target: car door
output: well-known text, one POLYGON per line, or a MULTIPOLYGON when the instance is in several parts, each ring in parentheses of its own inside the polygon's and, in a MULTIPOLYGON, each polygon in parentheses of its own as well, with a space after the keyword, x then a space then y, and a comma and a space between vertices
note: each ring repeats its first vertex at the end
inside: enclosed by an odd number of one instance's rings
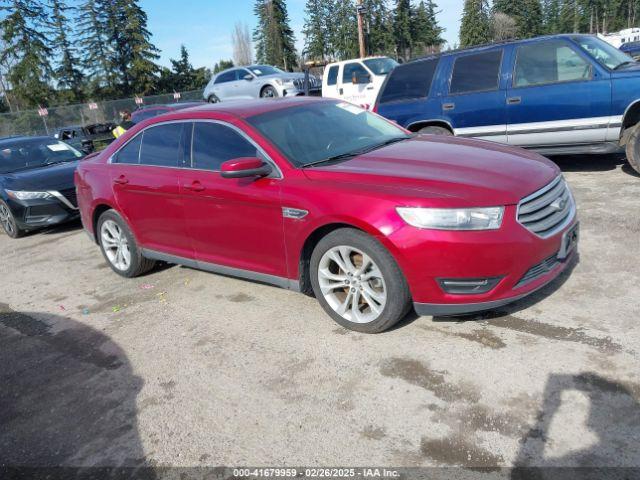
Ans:
POLYGON ((219 100, 232 100, 237 98, 238 89, 237 88, 237 69, 233 69, 222 73, 216 78, 212 91, 219 100))
POLYGON ((237 82, 236 80, 237 87, 236 94, 237 98, 250 99, 254 98, 258 98, 259 94, 259 89, 256 88, 255 76, 250 72, 246 69, 242 68, 237 70, 237 82), (249 80, 246 78, 244 78, 248 76, 249 80))
POLYGON ((336 64, 329 67, 324 80, 322 94, 323 97, 341 99, 339 98, 343 98, 339 92, 338 77, 339 69, 339 65, 336 64))
POLYGON ((123 214, 140 245, 144 248, 184 257, 191 257, 193 253, 191 243, 186 234, 183 213, 184 209, 179 180, 180 167, 184 159, 186 144, 186 126, 190 124, 181 121, 150 126, 133 138, 111 157, 109 168, 118 211, 123 214))
POLYGON ((217 121, 195 121, 192 128, 191 169, 183 171, 180 176, 185 205, 184 209, 188 232, 196 258, 202 268, 215 269, 216 265, 281 277, 287 277, 284 245, 283 220, 280 196, 280 180, 277 175, 266 178, 223 179, 219 171, 222 163, 235 158, 260 156, 266 158, 256 145, 237 128, 229 124, 217 121))
POLYGON ((447 59, 451 63, 448 90, 441 99, 442 116, 453 126, 455 135, 468 136, 506 143, 506 93, 501 80, 501 67, 504 55, 504 48, 493 48, 493 49, 458 55, 447 59))
POLYGON ((578 47, 563 39, 552 39, 522 44, 516 48, 515 63, 508 93, 508 138, 510 144, 528 146, 539 146, 595 143, 605 141, 609 121, 611 97, 610 78, 598 69, 578 47))
POLYGON ((346 101, 359 105, 363 105, 367 104, 367 94, 374 89, 371 78, 372 76, 368 70, 359 62, 348 62, 343 65, 342 70, 340 90, 341 96, 346 101))

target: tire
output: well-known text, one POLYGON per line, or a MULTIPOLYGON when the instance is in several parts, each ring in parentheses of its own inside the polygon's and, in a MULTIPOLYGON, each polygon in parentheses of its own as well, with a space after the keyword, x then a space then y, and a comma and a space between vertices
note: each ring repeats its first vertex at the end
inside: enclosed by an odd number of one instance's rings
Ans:
POLYGON ((627 160, 631 166, 636 172, 640 173, 640 123, 632 127, 632 131, 627 141, 625 148, 627 160))
POLYGON ((451 131, 446 128, 437 126, 428 126, 422 128, 418 130, 418 133, 422 134, 441 135, 451 136, 453 135, 451 131))
MULTIPOLYGON (((101 215, 97 224, 97 236, 101 250, 106 261, 113 271, 122 276, 128 278, 132 278, 145 273, 152 269, 156 261, 143 257, 132 233, 125 221, 115 210, 108 210, 101 215), (124 263, 120 262, 119 259, 126 260, 126 253, 121 258, 113 251, 118 249, 117 245, 119 240, 126 242, 126 246, 128 253, 129 261, 124 263), (107 241, 108 237, 114 240, 114 244, 110 245, 107 241), (113 235, 116 231, 120 235, 113 235)), ((124 247, 124 244, 120 243, 120 248, 124 247)))
POLYGON ((277 91, 273 86, 267 85, 261 90, 260 95, 261 98, 276 98, 279 96, 277 91))
POLYGON ((392 256, 385 247, 372 237, 359 230, 348 228, 341 228, 328 234, 319 241, 312 254, 310 264, 311 283, 315 295, 324 310, 340 325, 351 330, 367 333, 378 333, 388 329, 402 319, 411 308, 411 297, 405 277, 392 256), (349 259, 352 275, 348 275, 333 258, 335 254, 340 254, 339 260, 349 259), (373 264, 358 278, 365 256, 369 258, 373 264), (337 311, 346 303, 347 307, 342 314, 337 311), (384 296, 384 302, 374 301, 374 296, 379 299, 384 296), (370 307, 373 301, 378 311, 370 307), (354 297, 358 299, 354 310, 354 297), (375 266, 380 275, 375 275, 375 266), (371 278, 365 280, 365 275, 371 278), (346 282, 352 282, 348 287, 346 282), (346 286, 341 286, 344 281, 346 286))
POLYGON ((4 201, 0 200, 0 223, 3 229, 7 235, 11 238, 16 239, 24 235, 25 231, 19 228, 16 221, 12 211, 9 207, 4 201))
POLYGON ((215 94, 211 94, 207 99, 208 103, 219 103, 220 101, 216 95, 215 94))

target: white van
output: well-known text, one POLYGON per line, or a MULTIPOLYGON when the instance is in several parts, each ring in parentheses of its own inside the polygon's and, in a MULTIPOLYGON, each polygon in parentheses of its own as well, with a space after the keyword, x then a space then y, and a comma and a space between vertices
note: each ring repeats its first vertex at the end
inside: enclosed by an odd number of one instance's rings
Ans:
POLYGON ((368 108, 372 107, 375 102, 378 93, 387 74, 397 65, 396 61, 388 57, 368 57, 368 58, 348 60, 329 64, 325 68, 323 77, 322 92, 322 97, 341 99, 368 108))

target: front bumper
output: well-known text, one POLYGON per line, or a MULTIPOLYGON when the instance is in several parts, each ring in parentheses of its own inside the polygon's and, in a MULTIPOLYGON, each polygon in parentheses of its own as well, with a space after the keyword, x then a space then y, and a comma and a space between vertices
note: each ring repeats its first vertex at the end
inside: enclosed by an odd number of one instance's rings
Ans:
POLYGON ((403 227, 395 231, 388 237, 399 250, 396 256, 408 282, 416 312, 420 315, 460 315, 499 307, 523 298, 550 283, 570 266, 576 257, 578 245, 574 244, 570 253, 563 255, 563 239, 577 228, 577 219, 574 215, 568 225, 559 232, 548 238, 542 238, 534 234, 516 221, 515 206, 506 206, 502 228, 492 231, 468 231, 462 232, 427 230, 419 230, 412 227, 403 227), (477 279, 500 277, 499 281, 493 288, 485 293, 468 294, 448 293, 440 283, 440 279, 477 279), (565 258, 557 259, 559 252, 565 258))
POLYGON ((75 195, 68 194, 68 197, 58 192, 54 192, 58 195, 54 195, 50 198, 30 200, 19 200, 12 198, 7 199, 7 203, 13 214, 18 227, 23 230, 29 230, 41 228, 62 223, 73 220, 79 217, 79 211, 75 202, 75 195))

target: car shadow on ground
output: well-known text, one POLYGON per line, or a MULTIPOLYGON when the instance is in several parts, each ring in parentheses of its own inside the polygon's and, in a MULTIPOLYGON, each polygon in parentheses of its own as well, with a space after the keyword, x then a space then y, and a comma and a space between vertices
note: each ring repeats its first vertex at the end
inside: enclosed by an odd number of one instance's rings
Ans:
POLYGON ((55 315, 14 311, 7 305, 0 302, 0 436, 0 467, 7 468, 77 466, 88 467, 125 467, 129 473, 140 472, 148 478, 147 464, 137 425, 136 397, 144 382, 136 376, 123 350, 103 333, 71 319, 55 315))
POLYGON ((564 172, 596 172, 616 170, 618 168, 628 175, 640 178, 640 174, 633 169, 628 162, 625 155, 621 153, 619 154, 597 155, 574 155, 558 156, 548 157, 564 172))
POLYGON ((640 449, 636 448, 640 441, 640 384, 614 381, 591 371, 577 374, 553 374, 548 377, 540 407, 534 424, 520 440, 520 448, 511 473, 511 480, 566 479, 637 478, 640 473, 640 449), (544 452, 549 446, 557 451, 559 440, 567 447, 558 455, 549 455, 544 452), (568 437, 567 431, 575 432, 568 437))

